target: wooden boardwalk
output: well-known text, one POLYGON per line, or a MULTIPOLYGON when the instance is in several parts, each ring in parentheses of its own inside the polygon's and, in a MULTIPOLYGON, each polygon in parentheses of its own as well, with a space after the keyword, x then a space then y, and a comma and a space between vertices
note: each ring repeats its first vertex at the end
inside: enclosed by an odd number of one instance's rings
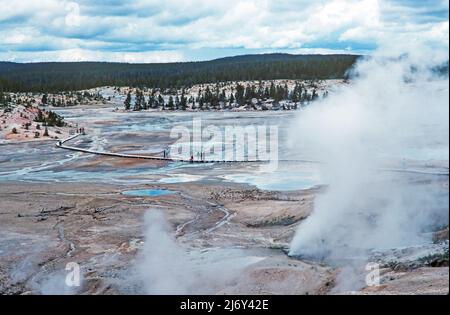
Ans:
MULTIPOLYGON (((57 142, 56 146, 63 149, 80 152, 98 155, 117 157, 150 160, 156 160, 172 162, 199 163, 267 163, 272 161, 270 160, 197 160, 170 158, 166 158, 158 156, 152 156, 118 153, 92 150, 71 146, 65 145, 65 143, 76 138, 82 134, 78 133, 68 138, 57 142)), ((392 172, 398 172, 424 174, 442 176, 449 176, 449 172, 441 172, 407 169, 385 168, 380 168, 379 171, 392 172)), ((276 162, 290 163, 317 163, 322 164, 323 162, 311 160, 299 160, 295 159, 287 160, 280 159, 276 162)))
POLYGON ((247 163, 251 162, 256 163, 270 162, 270 160, 197 160, 170 158, 166 158, 158 156, 137 155, 131 154, 117 153, 111 152, 99 151, 87 149, 71 146, 65 145, 65 143, 76 138, 82 134, 78 133, 68 138, 60 141, 56 145, 56 146, 63 149, 80 152, 99 155, 116 157, 125 158, 142 159, 149 160, 156 160, 174 162, 199 163, 247 163))

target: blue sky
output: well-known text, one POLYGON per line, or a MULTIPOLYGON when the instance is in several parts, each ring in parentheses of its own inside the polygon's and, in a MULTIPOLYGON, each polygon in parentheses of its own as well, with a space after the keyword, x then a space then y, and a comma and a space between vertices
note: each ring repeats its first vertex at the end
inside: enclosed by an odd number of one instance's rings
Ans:
POLYGON ((330 0, 324 1, 284 0, 230 0, 222 1, 200 0, 144 0, 130 1, 108 0, 101 1, 25 0, 20 1, 0 0, 0 60, 25 62, 46 61, 78 61, 163 62, 205 60, 226 56, 253 53, 286 52, 291 53, 361 53, 368 54, 380 48, 401 43, 419 42, 437 50, 448 51, 449 32, 448 11, 448 0, 330 0))

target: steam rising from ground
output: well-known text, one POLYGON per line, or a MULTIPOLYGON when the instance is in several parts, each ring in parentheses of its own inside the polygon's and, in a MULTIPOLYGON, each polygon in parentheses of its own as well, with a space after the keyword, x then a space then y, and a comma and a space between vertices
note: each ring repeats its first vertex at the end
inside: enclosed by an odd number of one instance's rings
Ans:
POLYGON ((165 220, 163 212, 158 210, 149 210, 145 216, 145 243, 137 264, 137 273, 146 294, 213 294, 217 292, 235 279, 246 265, 255 261, 234 255, 225 255, 225 257, 212 253, 201 253, 197 251, 189 252, 177 243, 173 235, 173 231, 165 220))
MULTIPOLYGON (((425 227, 438 223, 448 225, 448 187, 445 206, 435 190, 426 190, 408 181, 404 174, 392 172, 381 172, 380 168, 393 167, 403 167, 409 164, 408 158, 423 160, 434 158, 445 160, 448 168, 448 152, 449 126, 448 122, 449 102, 448 77, 438 79, 431 69, 437 64, 428 62, 431 58, 404 54, 399 56, 377 56, 361 61, 354 70, 352 83, 336 93, 300 112, 295 130, 292 134, 301 135, 297 142, 325 163, 323 175, 325 182, 329 184, 327 191, 316 198, 313 214, 300 225, 290 247, 290 254, 317 258, 338 259, 363 255, 369 249, 401 246, 426 241, 421 233, 425 227)), ((428 56, 435 56, 432 51, 428 56)))

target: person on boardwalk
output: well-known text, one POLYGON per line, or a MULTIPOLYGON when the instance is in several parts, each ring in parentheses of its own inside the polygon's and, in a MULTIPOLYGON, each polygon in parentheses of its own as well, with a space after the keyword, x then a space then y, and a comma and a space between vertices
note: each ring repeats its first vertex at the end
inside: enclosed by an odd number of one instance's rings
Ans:
POLYGON ((193 163, 194 159, 194 157, 192 154, 190 158, 190 163, 193 163))

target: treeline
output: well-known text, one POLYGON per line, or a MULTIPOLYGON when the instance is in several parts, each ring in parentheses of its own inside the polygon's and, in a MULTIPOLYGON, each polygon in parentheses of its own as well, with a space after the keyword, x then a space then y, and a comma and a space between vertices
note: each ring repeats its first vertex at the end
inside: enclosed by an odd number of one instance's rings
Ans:
POLYGON ((6 93, 0 90, 0 108, 6 108, 12 105, 20 105, 29 106, 37 104, 44 106, 50 105, 54 107, 58 107, 75 106, 81 104, 85 104, 93 101, 105 103, 111 97, 105 98, 99 93, 89 93, 88 91, 62 92, 51 94, 44 93, 41 98, 40 101, 36 102, 36 97, 32 93, 28 92, 18 94, 12 93, 6 93))
POLYGON ((0 90, 12 92, 36 92, 49 93, 63 91, 73 91, 87 89, 100 86, 120 86, 170 88, 188 87, 195 84, 231 81, 258 80, 291 79, 305 80, 326 79, 337 79, 344 78, 348 70, 360 56, 354 55, 301 55, 279 54, 264 54, 262 55, 249 55, 223 58, 210 61, 175 63, 132 64, 122 63, 91 62, 33 63, 20 63, 0 62, 0 90))
POLYGON ((38 114, 34 121, 42 123, 44 127, 48 126, 53 127, 53 126, 62 127, 66 126, 66 124, 63 117, 59 115, 52 111, 43 112, 41 109, 38 109, 38 114))
MULTIPOLYGON (((136 89, 133 103, 132 91, 128 91, 124 104, 125 110, 129 110, 138 111, 150 109, 175 110, 185 110, 189 108, 193 110, 205 110, 230 109, 245 106, 254 109, 267 109, 266 105, 270 103, 272 107, 277 108, 281 101, 287 103, 282 105, 282 109, 297 109, 298 105, 303 105, 315 100, 319 97, 316 84, 310 83, 309 90, 303 82, 296 81, 294 86, 290 90, 287 84, 280 84, 276 85, 272 81, 270 86, 266 86, 260 81, 258 85, 252 84, 244 86, 238 82, 230 93, 218 83, 213 87, 207 86, 203 89, 199 89, 197 96, 191 95, 187 95, 185 88, 181 89, 181 95, 177 90, 171 91, 168 100, 164 99, 159 89, 149 89, 147 98, 142 90, 136 89)), ((329 92, 325 92, 321 97, 326 97, 329 92)))
POLYGON ((44 106, 50 105, 54 107, 58 107, 75 106, 80 104, 87 103, 93 101, 104 102, 102 101, 106 101, 100 93, 90 93, 87 91, 78 91, 74 92, 70 91, 71 92, 62 92, 54 94, 50 94, 44 93, 41 99, 41 104, 44 106))
POLYGON ((5 95, 5 94, 1 89, 0 92, 0 108, 3 107, 8 107, 9 103, 12 102, 12 99, 10 95, 5 95))

